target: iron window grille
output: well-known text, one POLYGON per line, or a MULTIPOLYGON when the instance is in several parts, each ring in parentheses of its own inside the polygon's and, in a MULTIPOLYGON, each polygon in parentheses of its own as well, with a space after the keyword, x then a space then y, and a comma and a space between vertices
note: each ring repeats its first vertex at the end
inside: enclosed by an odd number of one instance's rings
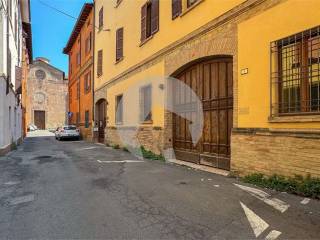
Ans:
POLYGON ((320 26, 304 31, 271 43, 270 49, 271 79, 271 89, 270 93, 271 101, 271 116, 291 115, 310 114, 320 114, 320 26))

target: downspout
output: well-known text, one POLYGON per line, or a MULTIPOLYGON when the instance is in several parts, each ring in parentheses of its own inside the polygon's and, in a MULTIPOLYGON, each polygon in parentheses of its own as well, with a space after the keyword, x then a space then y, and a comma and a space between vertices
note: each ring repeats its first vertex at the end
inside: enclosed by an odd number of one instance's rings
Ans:
POLYGON ((91 127, 93 141, 95 137, 94 135, 95 121, 95 104, 94 91, 95 73, 95 36, 96 29, 95 26, 96 26, 95 21, 95 0, 94 0, 93 7, 93 19, 92 24, 93 22, 92 29, 93 29, 92 33, 93 41, 92 56, 93 60, 92 67, 92 88, 91 92, 92 96, 92 125, 91 127))
MULTIPOLYGON (((79 33, 80 41, 80 65, 78 82, 79 86, 79 96, 78 103, 79 119, 79 124, 78 122, 79 126, 78 125, 79 129, 81 125, 81 109, 80 105, 81 107, 80 101, 81 103, 81 73, 82 63, 81 65, 82 61, 81 62, 82 58, 82 41, 81 32, 79 33)), ((80 134, 81 136, 81 132, 80 130, 80 134)), ((78 87, 77 90, 78 92, 78 87)))

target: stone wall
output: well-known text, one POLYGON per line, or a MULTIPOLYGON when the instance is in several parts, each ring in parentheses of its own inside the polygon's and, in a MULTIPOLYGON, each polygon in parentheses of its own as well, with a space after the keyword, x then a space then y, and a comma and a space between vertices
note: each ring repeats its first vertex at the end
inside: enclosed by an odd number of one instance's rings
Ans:
POLYGON ((108 127, 106 131, 106 137, 105 137, 107 145, 118 145, 121 147, 126 147, 121 138, 132 139, 135 143, 127 144, 133 146, 137 144, 136 140, 137 141, 148 150, 149 150, 156 154, 161 154, 164 147, 163 139, 164 141, 163 133, 163 129, 159 127, 146 126, 142 126, 137 128, 135 127, 108 127), (121 131, 121 137, 118 135, 121 131))
POLYGON ((57 69, 48 63, 41 60, 35 60, 31 66, 30 64, 30 70, 27 82, 27 88, 26 92, 28 100, 28 106, 26 106, 26 124, 28 125, 32 123, 34 124, 34 111, 36 110, 45 111, 45 125, 46 129, 51 129, 56 128, 63 125, 67 123, 68 99, 68 81, 64 77, 64 73, 58 69, 57 69), (41 75, 40 73, 37 77, 36 72, 41 70, 41 75))
POLYGON ((231 171, 242 176, 254 173, 262 173, 266 175, 279 174, 279 175, 288 176, 301 175, 305 176, 309 174, 315 177, 320 177, 320 132, 315 130, 311 130, 307 132, 288 130, 287 131, 262 129, 234 129, 232 135, 231 150, 232 154, 231 161, 231 171))

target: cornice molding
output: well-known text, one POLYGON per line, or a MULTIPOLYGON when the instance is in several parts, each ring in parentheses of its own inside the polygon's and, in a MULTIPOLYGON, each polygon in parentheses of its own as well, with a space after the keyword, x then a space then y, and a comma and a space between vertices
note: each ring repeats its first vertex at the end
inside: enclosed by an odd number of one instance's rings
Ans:
POLYGON ((94 90, 95 92, 100 90, 107 86, 108 86, 114 83, 132 73, 138 70, 145 65, 153 62, 154 61, 155 63, 161 61, 163 57, 175 49, 198 37, 203 35, 216 28, 226 23, 251 9, 260 5, 269 0, 248 0, 240 4, 223 14, 201 27, 195 30, 179 40, 167 46, 157 52, 144 60, 134 65, 111 79, 100 86, 94 90))

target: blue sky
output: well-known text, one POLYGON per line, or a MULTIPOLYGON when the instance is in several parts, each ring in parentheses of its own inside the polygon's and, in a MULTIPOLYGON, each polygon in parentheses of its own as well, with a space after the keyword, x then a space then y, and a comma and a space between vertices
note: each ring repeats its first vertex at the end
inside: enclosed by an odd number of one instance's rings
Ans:
MULTIPOLYGON (((51 64, 60 69, 68 73, 68 59, 66 55, 62 53, 62 51, 68 40, 76 20, 66 16, 45 6, 38 0, 31 0, 31 18, 32 24, 33 46, 33 52, 34 58, 39 57, 45 57, 49 59, 51 64)), ((89 0, 40 0, 49 5, 65 12, 77 18, 82 7, 85 2, 93 2, 89 0)))

